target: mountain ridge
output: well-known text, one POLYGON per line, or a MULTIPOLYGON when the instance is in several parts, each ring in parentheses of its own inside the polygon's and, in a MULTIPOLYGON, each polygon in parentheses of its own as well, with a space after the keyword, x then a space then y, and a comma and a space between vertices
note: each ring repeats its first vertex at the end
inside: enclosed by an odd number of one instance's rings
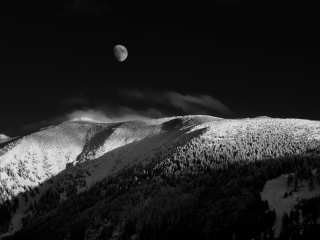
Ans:
MULTIPOLYGON (((66 122, 22 137, 6 145, 0 149, 1 184, 2 192, 1 198, 5 201, 29 189, 38 189, 40 194, 35 198, 39 200, 51 187, 59 192, 60 201, 64 201, 74 194, 89 191, 91 186, 111 176, 117 176, 133 166, 140 165, 143 169, 152 166, 152 172, 175 179, 180 176, 201 176, 208 170, 228 169, 233 164, 239 164, 289 156, 303 154, 319 147, 320 122, 307 120, 291 119, 256 118, 250 119, 224 119, 199 115, 197 116, 186 116, 147 120, 112 123, 99 123, 79 120, 66 122), (263 149, 257 147, 266 144, 263 149)), ((28 211, 21 214, 21 219, 28 215, 28 211)), ((31 204, 31 196, 26 204, 31 204)))

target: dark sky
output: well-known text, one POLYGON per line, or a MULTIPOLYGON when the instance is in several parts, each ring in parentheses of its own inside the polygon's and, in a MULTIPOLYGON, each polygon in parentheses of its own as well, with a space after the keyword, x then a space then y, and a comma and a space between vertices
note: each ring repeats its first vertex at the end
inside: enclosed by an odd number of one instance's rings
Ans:
POLYGON ((205 114, 225 118, 237 118, 263 116, 320 120, 318 82, 320 78, 320 38, 318 34, 320 18, 316 8, 302 1, 298 2, 277 0, 241 1, 224 0, 200 1, 130 1, 97 1, 92 0, 54 1, 0 1, 0 29, 1 33, 0 58, 0 90, 1 110, 0 133, 13 136, 22 134, 75 117, 85 116, 104 121, 118 121, 143 118, 153 118, 178 115, 205 114), (128 58, 123 62, 117 62, 113 54, 113 47, 122 43, 128 50, 128 58))

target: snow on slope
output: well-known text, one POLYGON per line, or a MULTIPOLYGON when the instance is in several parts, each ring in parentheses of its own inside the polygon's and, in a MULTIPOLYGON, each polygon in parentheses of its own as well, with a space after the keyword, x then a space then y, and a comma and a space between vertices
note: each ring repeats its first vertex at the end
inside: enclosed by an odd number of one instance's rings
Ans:
MULTIPOLYGON (((292 195, 285 198, 284 197, 285 192, 289 192, 289 190, 293 190, 293 187, 288 188, 287 185, 288 174, 284 174, 277 178, 271 180, 267 182, 262 192, 261 191, 261 196, 262 200, 267 200, 269 204, 271 210, 275 209, 276 215, 276 219, 274 224, 276 236, 278 236, 280 232, 282 223, 282 217, 284 213, 290 214, 291 208, 292 210, 297 203, 302 199, 306 199, 318 196, 320 195, 320 187, 317 183, 312 191, 309 190, 308 183, 305 179, 303 181, 299 188, 298 192, 292 192, 292 195)), ((313 175, 317 175, 315 170, 313 170, 313 175)), ((300 219, 302 220, 302 216, 300 219)))
MULTIPOLYGON (((79 164, 84 165, 84 163, 90 168, 92 164, 87 164, 91 160, 95 159, 94 164, 103 164, 100 168, 103 174, 97 173, 100 177, 108 175, 116 164, 118 170, 132 162, 152 157, 156 151, 172 142, 178 142, 180 138, 185 138, 186 129, 190 129, 200 124, 210 121, 216 121, 217 118, 205 116, 192 116, 188 117, 177 117, 138 121, 114 123, 100 123, 92 121, 89 119, 74 119, 56 126, 49 127, 37 132, 23 137, 4 145, 0 150, 0 155, 1 179, 6 180, 2 185, 8 189, 12 190, 14 195, 24 191, 30 186, 34 187, 51 177, 60 174, 70 166, 79 164)), ((97 178, 92 176, 96 180, 100 180, 97 178)))
MULTIPOLYGON (((53 180, 52 184, 67 184, 71 175, 80 175, 85 180, 87 188, 93 183, 132 164, 140 162, 145 164, 156 158, 162 159, 179 145, 183 145, 194 138, 199 138, 205 141, 214 142, 222 139, 230 141, 238 136, 244 136, 253 131, 285 132, 297 137, 302 135, 305 140, 318 139, 320 135, 320 122, 296 119, 274 119, 270 118, 238 119, 224 119, 207 116, 198 115, 194 116, 175 117, 114 123, 102 123, 82 118, 68 121, 56 126, 48 127, 38 132, 17 139, 7 144, 0 145, 0 186, 8 190, 1 198, 9 198, 32 187, 39 186, 41 194, 49 183, 43 184, 46 180, 53 180)), ((86 189, 78 187, 78 192, 86 189)), ((61 199, 65 199, 65 194, 61 194, 61 199)), ((15 226, 14 230, 19 229, 15 226)))
POLYGON ((198 115, 194 116, 175 117, 147 120, 112 123, 101 123, 82 118, 69 121, 23 137, 11 142, 0 149, 0 167, 4 169, 1 174, 1 179, 7 179, 7 188, 12 189, 17 194, 29 186, 35 186, 51 177, 61 173, 71 166, 76 165, 91 172, 91 176, 86 177, 88 183, 99 180, 109 174, 117 172, 128 165, 142 161, 149 161, 160 153, 166 155, 175 144, 181 144, 195 136, 210 141, 217 141, 221 139, 232 139, 239 135, 243 136, 252 131, 259 131, 263 129, 273 132, 290 131, 293 136, 304 136, 305 140, 318 139, 320 135, 320 123, 316 121, 293 119, 256 118, 252 119, 224 119, 198 115))
MULTIPOLYGON (((134 162, 152 158, 162 147, 164 152, 168 149, 168 145, 183 139, 190 139, 186 134, 186 130, 181 130, 183 127, 189 129, 203 122, 217 119, 212 117, 199 118, 193 117, 175 117, 152 120, 112 123, 98 123, 82 119, 78 119, 66 122, 59 125, 46 128, 40 131, 21 138, 4 146, 0 151, 0 186, 7 190, 1 197, 3 199, 10 199, 18 194, 26 191, 31 187, 40 187, 40 193, 49 187, 44 182, 50 179, 55 185, 57 182, 66 183, 67 173, 73 174, 79 170, 83 171, 91 172, 91 176, 86 176, 87 185, 99 180, 112 173, 120 170, 124 167, 134 162)), ((19 214, 19 220, 23 217, 19 208, 17 215, 19 214)), ((16 223, 12 230, 19 230, 16 223)))
POLYGON ((97 124, 96 128, 101 128, 97 134, 87 134, 87 143, 82 152, 78 157, 78 162, 83 163, 81 166, 82 171, 88 170, 91 176, 86 176, 87 185, 100 180, 106 176, 115 173, 120 170, 129 165, 143 161, 144 164, 150 161, 157 156, 164 156, 170 153, 171 148, 193 138, 193 134, 186 133, 198 125, 210 121, 216 121, 218 118, 203 116, 193 116, 191 117, 177 117, 147 120, 135 121, 120 123, 109 124, 107 128, 97 124))
POLYGON ((0 166, 5 170, 0 174, 1 178, 7 180, 7 188, 12 189, 15 193, 14 195, 25 190, 29 186, 36 186, 43 181, 65 169, 67 163, 74 161, 76 157, 81 151, 85 143, 86 130, 86 126, 79 127, 69 126, 62 124, 61 125, 38 132, 32 134, 21 138, 15 142, 12 143, 12 148, 0 155, 0 166))

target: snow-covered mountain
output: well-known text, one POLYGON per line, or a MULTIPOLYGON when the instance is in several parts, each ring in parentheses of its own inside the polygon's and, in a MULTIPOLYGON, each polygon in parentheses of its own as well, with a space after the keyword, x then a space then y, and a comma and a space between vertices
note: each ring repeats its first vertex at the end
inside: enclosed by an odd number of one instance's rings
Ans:
MULTIPOLYGON (((68 192, 60 189, 66 189, 72 179, 78 193, 89 189, 91 185, 111 175, 115 175, 125 169, 136 164, 145 165, 158 161, 157 168, 165 169, 167 158, 190 160, 189 156, 182 154, 189 149, 200 146, 200 158, 212 159, 210 156, 222 156, 221 150, 231 143, 235 146, 247 146, 242 154, 237 151, 228 154, 228 150, 223 150, 223 159, 232 159, 239 162, 245 161, 250 158, 254 161, 277 157, 303 153, 310 150, 320 139, 320 122, 300 119, 276 119, 264 117, 241 119, 224 119, 208 116, 197 115, 191 116, 175 117, 147 120, 112 123, 103 123, 84 118, 74 119, 7 142, 0 145, 0 198, 2 202, 9 200, 31 189, 37 189, 39 194, 33 198, 38 199, 50 186, 54 186, 60 193, 60 200, 62 201, 68 198, 68 192), (259 150, 252 150, 255 145, 259 145, 268 138, 271 146, 265 146, 259 150), (269 151, 275 148, 274 143, 278 146, 287 146, 279 152, 269 151), (250 146, 242 140, 250 138, 250 146), (300 147, 301 143, 305 143, 305 147, 300 147)), ((26 207, 21 205, 16 214, 15 222, 12 226, 11 231, 19 230, 21 223, 17 224, 25 214, 26 207)), ((216 168, 215 163, 209 161, 208 167, 216 168)), ((179 172, 190 171, 190 169, 180 169, 179 172)), ((223 162, 218 166, 227 166, 223 162)), ((173 170, 167 169, 166 174, 173 170)))
POLYGON ((99 123, 92 120, 83 118, 79 119, 73 119, 56 126, 53 126, 20 138, 4 146, 0 150, 0 166, 2 170, 1 179, 6 180, 5 188, 13 190, 15 196, 18 192, 23 192, 30 187, 35 187, 47 180, 56 177, 62 178, 66 173, 80 168, 86 172, 90 172, 86 179, 88 185, 94 181, 98 181, 110 174, 114 173, 131 164, 152 159, 154 155, 160 153, 164 154, 169 152, 174 146, 191 139, 196 135, 191 133, 197 129, 205 131, 208 127, 221 119, 204 116, 193 116, 191 117, 178 117, 149 120, 114 123, 99 123))

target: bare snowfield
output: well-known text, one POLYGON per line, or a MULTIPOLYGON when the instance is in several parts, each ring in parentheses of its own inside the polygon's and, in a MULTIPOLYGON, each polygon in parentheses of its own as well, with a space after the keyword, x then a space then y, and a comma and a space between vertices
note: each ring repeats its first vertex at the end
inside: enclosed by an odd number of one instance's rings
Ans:
MULTIPOLYGON (((291 210, 298 202, 298 200, 312 198, 320 195, 320 186, 317 184, 315 184, 315 187, 311 192, 308 187, 308 182, 304 180, 300 186, 298 192, 293 192, 292 196, 288 196, 287 198, 283 198, 286 191, 289 193, 287 186, 288 173, 275 179, 268 181, 267 182, 262 192, 261 191, 261 196, 262 200, 267 200, 269 204, 270 210, 275 210, 276 214, 276 219, 274 225, 276 234, 277 236, 280 232, 282 217, 285 212, 289 214, 291 210)), ((288 188, 292 190, 292 187, 288 188)), ((315 172, 313 170, 313 175, 315 172)))

